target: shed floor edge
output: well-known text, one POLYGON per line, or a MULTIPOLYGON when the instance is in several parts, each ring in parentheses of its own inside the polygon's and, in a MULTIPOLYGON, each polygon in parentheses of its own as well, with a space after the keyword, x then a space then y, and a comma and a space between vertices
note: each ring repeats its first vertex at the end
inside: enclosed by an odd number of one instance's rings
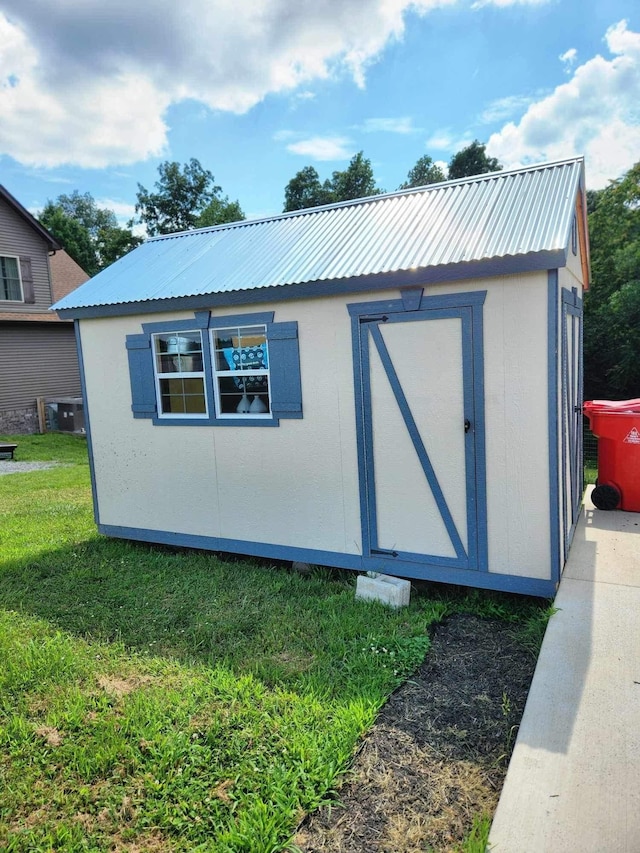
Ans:
POLYGON ((432 564, 383 559, 322 550, 180 533, 158 530, 102 524, 98 524, 98 531, 106 536, 156 544, 183 547, 285 561, 299 561, 322 566, 359 571, 374 571, 398 577, 456 585, 549 598, 555 596, 556 584, 551 580, 456 568, 449 568, 432 564))

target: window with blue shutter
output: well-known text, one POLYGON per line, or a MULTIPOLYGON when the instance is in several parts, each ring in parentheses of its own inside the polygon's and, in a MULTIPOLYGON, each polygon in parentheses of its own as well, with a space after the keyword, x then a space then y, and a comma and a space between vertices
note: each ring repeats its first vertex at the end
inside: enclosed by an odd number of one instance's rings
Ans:
POLYGON ((151 418, 156 425, 227 426, 277 426, 281 418, 302 418, 302 397, 297 322, 273 322, 273 311, 212 318, 209 312, 198 311, 193 320, 143 324, 144 334, 127 336, 133 415, 137 418, 151 418))

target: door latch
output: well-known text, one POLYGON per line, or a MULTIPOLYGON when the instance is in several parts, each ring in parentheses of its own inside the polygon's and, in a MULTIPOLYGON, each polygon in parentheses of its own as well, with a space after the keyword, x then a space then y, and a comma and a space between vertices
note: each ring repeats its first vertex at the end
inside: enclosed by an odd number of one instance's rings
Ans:
POLYGON ((469 419, 465 419, 464 424, 464 428, 465 434, 468 433, 471 427, 471 423, 469 419))

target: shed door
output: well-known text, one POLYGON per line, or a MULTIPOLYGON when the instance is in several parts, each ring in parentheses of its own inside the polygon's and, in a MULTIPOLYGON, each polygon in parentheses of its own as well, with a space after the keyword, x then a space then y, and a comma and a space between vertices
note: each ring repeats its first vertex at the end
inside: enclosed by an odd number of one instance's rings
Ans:
MULTIPOLYGON (((484 474, 484 438, 481 363, 482 355, 481 324, 474 323, 474 312, 482 312, 481 304, 359 318, 362 405, 361 484, 365 492, 363 503, 364 555, 395 561, 407 561, 453 568, 486 569, 484 474)), ((391 564, 383 570, 394 572, 391 564)))

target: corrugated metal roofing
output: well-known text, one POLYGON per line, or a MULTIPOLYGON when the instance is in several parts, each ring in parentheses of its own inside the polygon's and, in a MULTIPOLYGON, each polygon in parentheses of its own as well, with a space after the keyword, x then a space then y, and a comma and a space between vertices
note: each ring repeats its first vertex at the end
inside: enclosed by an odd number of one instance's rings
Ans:
POLYGON ((568 242, 584 161, 580 158, 511 171, 495 173, 256 220, 152 238, 57 303, 55 308, 60 310, 131 303, 246 290, 454 265, 469 262, 565 250, 568 242))

